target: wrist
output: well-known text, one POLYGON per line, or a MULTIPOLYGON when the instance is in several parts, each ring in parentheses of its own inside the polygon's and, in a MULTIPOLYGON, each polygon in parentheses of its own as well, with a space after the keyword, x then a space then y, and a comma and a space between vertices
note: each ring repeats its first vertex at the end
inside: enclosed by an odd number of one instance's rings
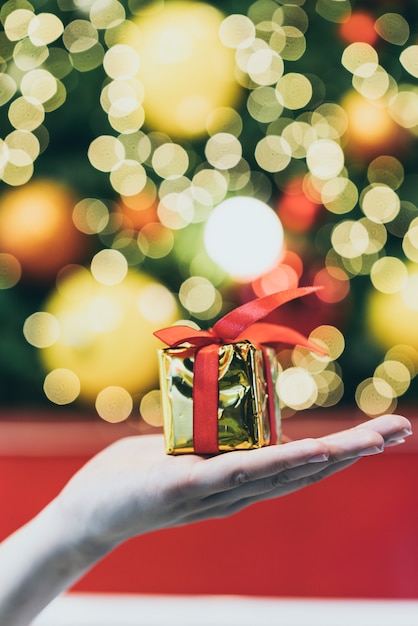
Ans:
POLYGON ((54 500, 29 522, 7 538, 0 546, 0 623, 10 626, 22 626, 29 623, 53 598, 69 587, 87 571, 105 553, 97 546, 91 546, 88 541, 83 540, 82 534, 74 534, 75 527, 71 523, 67 525, 62 513, 58 500, 54 500))
POLYGON ((59 494, 41 513, 45 518, 47 527, 51 529, 53 535, 62 552, 68 555, 74 563, 75 567, 87 569, 113 549, 116 545, 106 535, 100 532, 100 528, 93 522, 86 521, 82 513, 66 499, 63 495, 59 494))

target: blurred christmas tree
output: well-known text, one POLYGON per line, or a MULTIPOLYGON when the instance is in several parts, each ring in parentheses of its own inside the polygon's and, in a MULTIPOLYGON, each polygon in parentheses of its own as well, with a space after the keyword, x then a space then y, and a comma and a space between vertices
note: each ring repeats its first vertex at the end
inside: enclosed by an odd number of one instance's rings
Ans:
POLYGON ((405 402, 416 398, 412 383, 418 362, 418 174, 415 161, 418 131, 418 28, 416 11, 410 2, 330 0, 187 2, 152 0, 9 0, 1 6, 0 61, 0 401, 5 405, 93 404, 103 418, 113 422, 139 412, 151 422, 159 415, 154 330, 182 319, 205 328, 237 304, 285 288, 308 284, 323 285, 323 290, 280 310, 277 321, 294 326, 330 350, 328 360, 300 348, 281 350, 279 381, 285 416, 303 408, 348 403, 373 416, 394 409, 401 395, 405 402))

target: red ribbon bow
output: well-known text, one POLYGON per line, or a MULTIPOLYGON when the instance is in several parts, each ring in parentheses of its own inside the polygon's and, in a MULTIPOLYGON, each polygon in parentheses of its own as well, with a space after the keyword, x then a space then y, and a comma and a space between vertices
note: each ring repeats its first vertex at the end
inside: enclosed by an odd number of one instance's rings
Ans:
POLYGON ((268 397, 271 441, 275 442, 277 437, 274 404, 274 390, 266 355, 263 344, 282 343, 299 344, 317 352, 324 352, 297 331, 288 327, 259 321, 283 304, 293 299, 316 292, 321 287, 303 287, 278 292, 249 302, 236 308, 217 321, 211 330, 195 330, 185 325, 177 325, 155 331, 154 335, 171 347, 175 347, 186 343, 196 348, 194 367, 193 398, 193 444, 195 453, 215 453, 219 451, 218 440, 218 385, 219 345, 248 340, 263 351, 265 366, 268 397))

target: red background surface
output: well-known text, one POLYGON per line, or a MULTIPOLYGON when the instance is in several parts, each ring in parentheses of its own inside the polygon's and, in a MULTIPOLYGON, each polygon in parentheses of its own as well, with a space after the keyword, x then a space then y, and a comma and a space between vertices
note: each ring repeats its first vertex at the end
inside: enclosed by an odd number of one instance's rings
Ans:
MULTIPOLYGON (((97 565, 74 586, 76 591, 181 594, 242 594, 279 597, 418 598, 418 444, 412 436, 405 445, 387 449, 384 454, 362 460, 350 468, 318 484, 285 498, 255 505, 228 519, 205 522, 181 528, 161 531, 131 540, 118 548, 97 565)), ((128 427, 89 422, 55 420, 42 422, 19 415, 0 421, 0 539, 32 517, 56 494, 70 477, 92 454, 117 437, 133 433, 128 427)), ((318 435, 352 425, 352 420, 322 416, 316 412, 309 416, 291 418, 285 429, 292 437, 318 435)))

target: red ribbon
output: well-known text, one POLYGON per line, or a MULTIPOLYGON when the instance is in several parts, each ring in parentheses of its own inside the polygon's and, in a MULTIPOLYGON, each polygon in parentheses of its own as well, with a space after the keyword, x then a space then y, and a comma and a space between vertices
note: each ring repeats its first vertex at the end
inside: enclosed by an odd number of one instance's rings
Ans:
POLYGON ((246 340, 250 341, 263 352, 269 403, 269 414, 271 434, 271 441, 275 442, 277 437, 274 404, 274 392, 268 360, 264 344, 286 343, 302 345, 321 354, 323 351, 294 329, 274 324, 259 321, 283 304, 296 298, 316 292, 321 287, 303 287, 278 292, 249 302, 236 308, 217 321, 211 330, 195 330, 185 325, 177 325, 155 331, 154 335, 172 348, 186 343, 196 348, 195 354, 193 392, 193 439, 194 451, 199 454, 215 453, 219 451, 218 438, 218 387, 219 345, 246 340))

